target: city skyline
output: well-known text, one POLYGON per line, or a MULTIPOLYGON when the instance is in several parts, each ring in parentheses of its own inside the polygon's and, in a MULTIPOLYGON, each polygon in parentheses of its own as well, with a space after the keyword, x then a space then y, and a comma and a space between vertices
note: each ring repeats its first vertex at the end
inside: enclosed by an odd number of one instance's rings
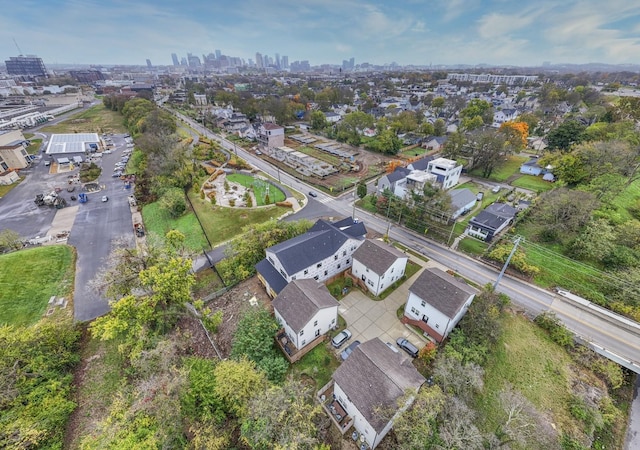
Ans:
POLYGON ((145 65, 148 58, 156 65, 173 65, 171 54, 203 56, 221 48, 222 54, 253 60, 257 52, 272 57, 276 54, 288 55, 289 61, 308 60, 312 65, 341 63, 355 57, 356 63, 415 65, 444 64, 540 65, 544 61, 555 63, 588 63, 631 64, 640 61, 640 6, 624 0, 611 0, 604 5, 594 0, 538 1, 507 2, 503 0, 455 0, 428 2, 404 0, 391 3, 380 0, 308 0, 304 2, 240 0, 232 4, 189 0, 179 3, 163 0, 143 0, 133 3, 120 0, 52 0, 45 3, 34 0, 6 4, 0 22, 0 55, 4 60, 19 54, 37 54, 47 64, 128 64, 145 65))

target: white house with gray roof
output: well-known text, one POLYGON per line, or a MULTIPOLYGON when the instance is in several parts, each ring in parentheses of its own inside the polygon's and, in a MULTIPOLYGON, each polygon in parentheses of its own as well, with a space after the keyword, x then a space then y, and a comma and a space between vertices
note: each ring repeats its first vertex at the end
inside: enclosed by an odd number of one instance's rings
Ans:
POLYGON ((319 220, 304 234, 271 247, 265 250, 266 257, 256 265, 258 276, 270 296, 274 297, 290 282, 297 279, 313 279, 317 281, 324 281, 346 270, 352 266, 352 255, 364 241, 367 230, 362 222, 356 221, 349 217, 340 221, 334 222, 319 220))
POLYGON ((409 293, 402 321, 421 328, 424 332, 439 342, 446 338, 464 315, 471 304, 477 292, 474 288, 458 280, 451 275, 437 268, 427 268, 420 275, 409 289, 409 293))
POLYGON ((312 279, 304 279, 291 281, 276 297, 272 302, 276 319, 282 326, 290 342, 294 344, 296 348, 300 349, 335 327, 337 323, 338 311, 338 302, 329 292, 325 285, 312 279))
POLYGON ((468 189, 464 188, 462 189, 457 189, 449 191, 448 192, 451 199, 452 219, 456 219, 457 218, 464 213, 469 211, 474 208, 477 202, 477 195, 468 189))
POLYGON ((404 275, 408 259, 407 255, 390 245, 378 240, 367 240, 354 252, 353 257, 352 274, 374 295, 378 295, 404 275))
POLYGON ((360 344, 332 375, 334 383, 333 392, 336 400, 353 420, 353 426, 364 439, 370 448, 374 449, 391 429, 395 418, 413 402, 414 397, 410 396, 408 401, 401 405, 397 405, 405 393, 418 390, 425 380, 413 365, 410 359, 394 351, 378 338, 360 344), (383 414, 387 410, 390 414, 383 414))

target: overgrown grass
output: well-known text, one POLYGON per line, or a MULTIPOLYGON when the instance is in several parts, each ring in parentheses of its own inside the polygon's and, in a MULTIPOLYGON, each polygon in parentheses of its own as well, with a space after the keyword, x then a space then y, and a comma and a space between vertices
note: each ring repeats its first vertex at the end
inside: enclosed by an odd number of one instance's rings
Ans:
POLYGON ((615 198, 611 204, 611 206, 615 208, 617 213, 624 222, 633 218, 629 212, 629 208, 634 207, 640 198, 640 179, 634 182, 626 189, 618 195, 615 198))
POLYGON ((33 138, 35 139, 30 139, 31 144, 26 148, 27 153, 31 155, 37 154, 39 150, 43 140, 40 138, 33 138))
POLYGON ((237 174, 230 174, 226 177, 228 181, 240 184, 246 188, 252 188, 256 198, 257 206, 264 206, 267 192, 267 185, 269 188, 269 204, 286 200, 285 199, 285 195, 281 190, 274 187, 274 186, 257 179, 249 175, 241 174, 235 173, 237 174))
POLYGON ((577 425, 568 410, 571 388, 570 381, 575 365, 564 349, 550 340, 544 331, 533 325, 530 321, 523 317, 507 314, 504 319, 504 332, 500 342, 494 348, 485 364, 484 389, 482 395, 477 398, 475 404, 481 426, 486 432, 493 432, 504 422, 505 414, 499 403, 499 393, 509 384, 516 390, 520 392, 542 412, 553 416, 555 427, 560 433, 576 431, 577 425))
POLYGON ((530 175, 522 175, 522 176, 513 181, 510 185, 517 187, 530 190, 539 193, 547 191, 552 189, 557 186, 553 183, 543 180, 542 177, 530 175))
POLYGON ((195 283, 192 289, 194 299, 203 298, 210 294, 219 290, 225 286, 222 281, 215 271, 209 268, 206 268, 195 273, 195 283))
POLYGON ((339 362, 336 357, 332 354, 328 343, 326 344, 320 344, 307 354, 300 360, 290 367, 290 373, 297 377, 304 375, 313 379, 316 384, 316 389, 319 389, 329 382, 333 373, 339 367, 339 362))
POLYGON ((30 325, 41 319, 47 308, 48 302, 51 296, 70 298, 73 288, 75 269, 75 260, 73 248, 65 245, 52 245, 18 251, 0 256, 0 312, 0 324, 30 325))
POLYGON ((93 432, 95 427, 107 414, 113 400, 113 394, 119 391, 125 379, 124 367, 125 361, 118 349, 118 341, 101 341, 97 339, 88 337, 82 351, 82 360, 86 362, 86 367, 83 373, 82 384, 77 391, 76 399, 79 409, 75 412, 76 418, 76 428, 70 436, 69 449, 80 449, 80 443, 83 437, 93 432))
POLYGON ((488 243, 469 237, 465 237, 460 241, 458 245, 458 249, 463 252, 475 255, 481 255, 485 252, 488 247, 488 243))
MULTIPOLYGON (((509 155, 500 165, 493 170, 492 174, 487 179, 498 182, 505 182, 508 178, 517 173, 518 173, 521 165, 528 160, 528 158, 514 155, 509 155)), ((482 169, 475 169, 471 171, 471 175, 481 177, 482 173, 482 169)))
POLYGON ((169 213, 163 210, 157 202, 143 206, 142 215, 147 232, 153 232, 163 237, 167 232, 174 229, 179 231, 185 235, 185 246, 192 250, 197 251, 208 247, 207 241, 194 213, 190 211, 178 218, 172 218, 169 213))
POLYGON ((86 110, 73 115, 68 119, 57 124, 48 126, 41 129, 42 132, 49 133, 64 133, 93 132, 101 134, 106 132, 119 133, 126 133, 127 131, 123 122, 123 116, 116 111, 112 111, 108 109, 101 103, 86 110))
POLYGON ((250 225, 262 223, 272 218, 277 218, 290 210, 290 208, 273 206, 269 206, 255 209, 241 208, 229 208, 214 206, 209 202, 200 198, 197 193, 190 192, 189 197, 201 221, 207 235, 213 246, 232 239, 242 233, 242 228, 250 225))

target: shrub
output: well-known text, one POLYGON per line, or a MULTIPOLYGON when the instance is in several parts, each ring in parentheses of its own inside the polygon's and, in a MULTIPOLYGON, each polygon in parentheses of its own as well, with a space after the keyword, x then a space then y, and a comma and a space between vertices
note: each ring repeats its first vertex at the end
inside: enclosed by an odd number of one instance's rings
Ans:
POLYGON ((431 363, 435 359, 437 352, 437 346, 432 342, 428 342, 419 352, 419 358, 427 364, 431 363))
POLYGON ((559 320, 554 313, 544 312, 536 317, 534 321, 537 325, 548 332, 553 341, 565 347, 572 347, 574 344, 573 336, 559 320))
POLYGON ((292 207, 292 203, 288 201, 282 201, 280 202, 276 202, 277 207, 278 206, 287 207, 291 208, 292 207))

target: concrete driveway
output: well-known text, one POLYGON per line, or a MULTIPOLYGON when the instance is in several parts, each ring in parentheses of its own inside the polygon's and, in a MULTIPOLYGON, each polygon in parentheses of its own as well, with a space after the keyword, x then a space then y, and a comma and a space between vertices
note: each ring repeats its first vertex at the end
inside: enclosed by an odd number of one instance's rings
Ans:
POLYGON ((404 337, 420 349, 428 342, 427 338, 420 335, 397 319, 397 310, 406 303, 409 288, 425 267, 436 267, 446 270, 442 265, 430 261, 426 262, 411 257, 412 262, 419 264, 423 267, 383 300, 377 301, 372 300, 356 287, 340 301, 339 313, 346 321, 347 327, 353 334, 350 342, 357 340, 365 342, 376 337, 397 347, 395 343, 398 337, 404 337))

